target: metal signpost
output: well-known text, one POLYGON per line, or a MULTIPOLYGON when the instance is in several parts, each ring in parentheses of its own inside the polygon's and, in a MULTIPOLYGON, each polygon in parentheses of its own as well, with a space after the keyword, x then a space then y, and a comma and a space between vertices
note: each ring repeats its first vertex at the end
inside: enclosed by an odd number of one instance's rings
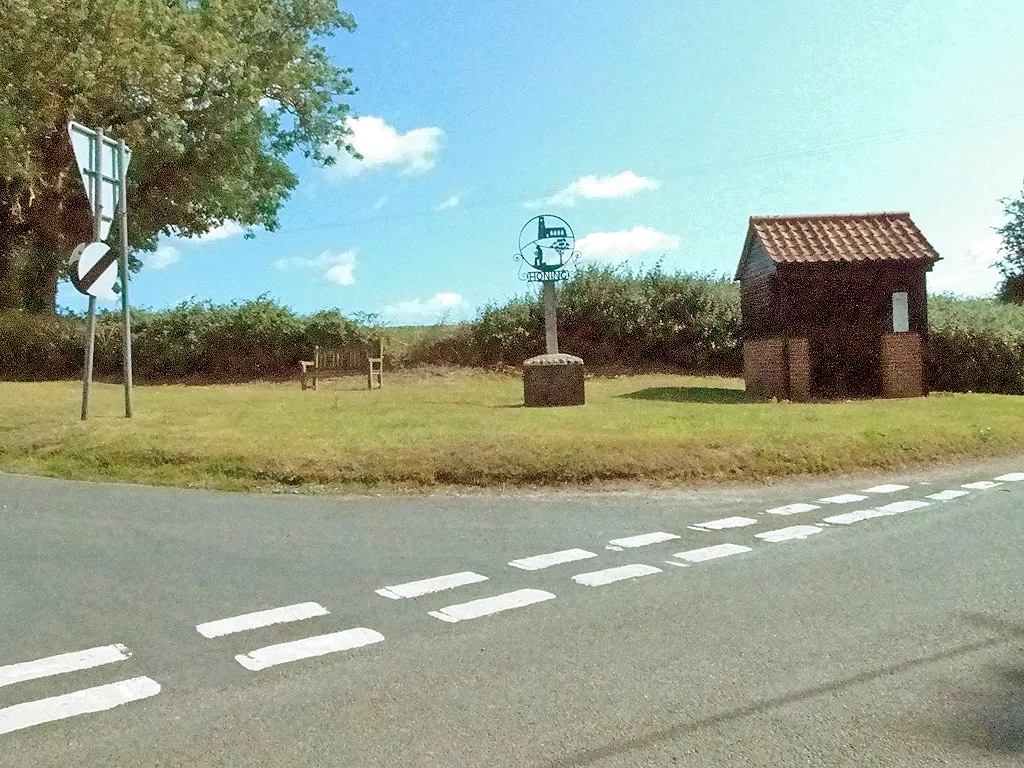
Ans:
POLYGON ((103 129, 94 130, 71 120, 68 129, 81 177, 91 204, 93 217, 93 242, 77 246, 71 256, 71 280, 76 289, 89 296, 89 321, 83 377, 82 420, 88 419, 88 413, 95 343, 96 305, 97 298, 112 300, 120 294, 123 319, 123 373, 126 418, 132 418, 132 385, 131 330, 128 291, 128 226, 126 184, 127 167, 131 159, 131 152, 123 140, 117 141, 104 135, 103 129), (111 253, 106 241, 115 213, 119 213, 121 243, 120 256, 111 253))
POLYGON ((520 267, 520 278, 529 282, 541 282, 544 308, 547 354, 558 354, 555 282, 569 279, 569 272, 566 268, 571 262, 579 258, 580 254, 574 250, 575 236, 569 224, 559 217, 549 214, 530 218, 519 234, 519 252, 515 258, 530 268, 524 273, 520 267))

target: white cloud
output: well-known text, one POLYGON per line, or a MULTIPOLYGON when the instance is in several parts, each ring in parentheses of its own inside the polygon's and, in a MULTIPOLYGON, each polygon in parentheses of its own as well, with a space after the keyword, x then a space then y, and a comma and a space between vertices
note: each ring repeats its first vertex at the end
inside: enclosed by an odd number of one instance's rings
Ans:
POLYGON ((410 174, 422 173, 433 168, 444 132, 439 127, 423 127, 400 133, 381 118, 373 116, 349 118, 347 122, 352 131, 349 141, 363 157, 362 161, 356 160, 346 153, 331 150, 337 161, 329 170, 336 176, 344 178, 354 177, 366 170, 389 165, 400 167, 403 173, 410 174))
POLYGON ((636 225, 630 230, 591 233, 576 241, 576 248, 584 260, 597 260, 609 262, 619 262, 624 261, 634 255, 651 251, 675 250, 679 244, 678 236, 667 234, 648 227, 636 225))
POLYGON ((161 270, 166 268, 179 261, 181 256, 180 250, 172 246, 162 246, 152 253, 144 254, 142 258, 144 265, 148 266, 155 270, 161 270))
POLYGON ((1002 278, 994 265, 1004 257, 1000 251, 1001 239, 997 233, 991 233, 975 240, 969 244, 966 252, 960 255, 946 256, 937 263, 927 278, 929 293, 951 292, 967 296, 983 296, 995 293, 1002 278))
POLYGON ((468 306, 461 294, 452 292, 440 292, 427 299, 415 299, 399 302, 385 306, 382 312, 392 320, 413 324, 425 321, 437 321, 445 317, 450 320, 462 318, 467 314, 468 306))
POLYGON ((222 224, 213 228, 204 234, 193 238, 189 238, 188 242, 203 244, 214 241, 233 237, 244 233, 244 228, 236 222, 230 221, 226 221, 222 224))
POLYGON ((373 204, 372 209, 374 212, 379 211, 387 204, 389 199, 387 195, 383 195, 373 204))
POLYGON ((550 197, 526 202, 525 207, 535 208, 549 205, 556 206, 574 206, 579 199, 605 199, 627 197, 641 191, 656 189, 659 185, 656 180, 637 175, 631 169, 612 176, 598 177, 594 175, 583 176, 550 197))
POLYGON ((307 258, 301 257, 292 257, 279 259, 273 263, 276 268, 283 271, 296 270, 305 270, 318 272, 325 280, 340 286, 347 286, 355 282, 354 269, 356 262, 357 250, 351 249, 343 252, 337 252, 325 251, 314 257, 307 258))
POLYGON ((460 204, 460 199, 458 195, 452 195, 435 207, 435 210, 439 212, 456 207, 460 204))

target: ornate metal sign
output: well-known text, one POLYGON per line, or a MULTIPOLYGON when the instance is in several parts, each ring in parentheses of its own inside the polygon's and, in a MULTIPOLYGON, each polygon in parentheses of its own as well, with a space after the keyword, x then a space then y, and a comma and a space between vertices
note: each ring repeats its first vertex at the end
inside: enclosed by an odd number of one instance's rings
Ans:
POLYGON ((568 266, 581 255, 575 249, 575 236, 569 224, 558 216, 546 214, 532 218, 524 225, 519 236, 519 251, 515 258, 520 262, 519 278, 529 282, 551 282, 567 280, 569 276, 568 266))

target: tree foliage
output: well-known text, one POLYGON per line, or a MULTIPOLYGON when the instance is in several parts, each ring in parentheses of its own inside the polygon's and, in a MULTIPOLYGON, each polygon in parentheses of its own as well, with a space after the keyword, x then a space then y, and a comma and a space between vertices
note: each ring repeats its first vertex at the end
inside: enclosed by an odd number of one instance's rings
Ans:
POLYGON ((1004 256, 997 266, 1004 278, 999 294, 1001 300, 1024 305, 1024 189, 1018 199, 1006 198, 1001 200, 1007 220, 997 231, 1002 239, 1002 251, 1004 256))
POLYGON ((129 172, 130 240, 134 249, 153 249, 159 234, 198 235, 229 220, 245 225, 276 229, 278 208, 298 183, 286 160, 295 152, 327 166, 339 151, 355 155, 344 120, 350 108, 340 99, 355 92, 347 70, 333 66, 319 40, 340 30, 354 31, 355 21, 332 0, 0 0, 0 305, 52 313, 57 280, 71 248, 90 238, 89 211, 65 127, 69 119, 103 129, 132 146, 133 158, 129 172))

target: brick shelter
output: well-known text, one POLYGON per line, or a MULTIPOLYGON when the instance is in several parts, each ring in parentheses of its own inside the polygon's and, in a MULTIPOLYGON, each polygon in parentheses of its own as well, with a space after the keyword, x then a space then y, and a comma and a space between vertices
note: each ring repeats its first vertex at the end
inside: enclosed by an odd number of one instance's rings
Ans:
POLYGON ((905 211, 861 214, 751 217, 735 279, 740 281, 745 389, 754 397, 797 400, 920 396, 928 394, 926 355, 928 347, 926 274, 940 257, 905 211))

